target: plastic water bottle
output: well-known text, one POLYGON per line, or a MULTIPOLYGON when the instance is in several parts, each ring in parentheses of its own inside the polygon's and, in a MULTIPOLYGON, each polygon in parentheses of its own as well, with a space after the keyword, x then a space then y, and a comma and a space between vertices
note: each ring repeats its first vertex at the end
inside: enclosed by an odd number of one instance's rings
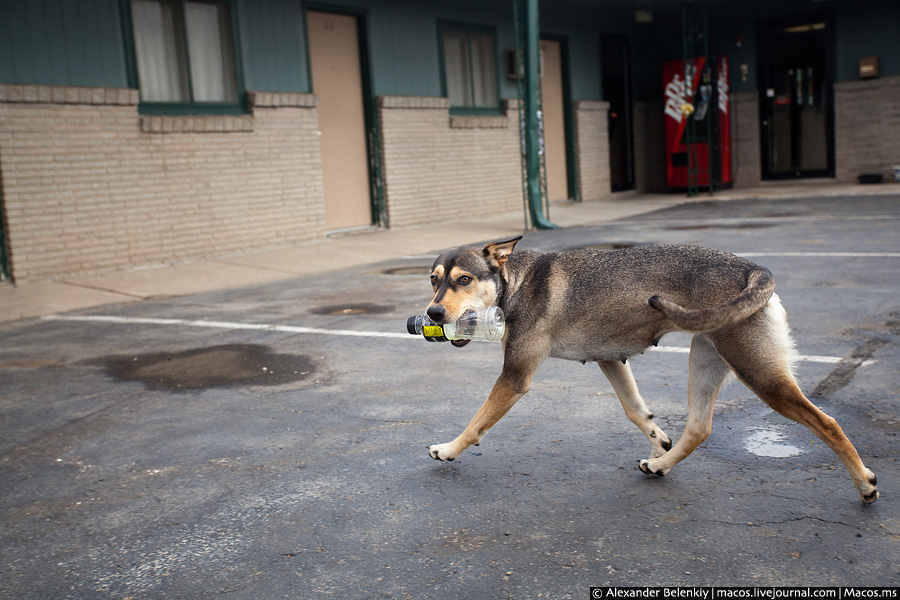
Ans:
POLYGON ((502 339, 505 329, 505 322, 503 312, 499 307, 491 306, 475 310, 471 309, 466 312, 454 323, 438 324, 433 321, 425 314, 410 316, 407 321, 407 331, 412 335, 422 335, 429 341, 470 340, 498 341, 502 339))

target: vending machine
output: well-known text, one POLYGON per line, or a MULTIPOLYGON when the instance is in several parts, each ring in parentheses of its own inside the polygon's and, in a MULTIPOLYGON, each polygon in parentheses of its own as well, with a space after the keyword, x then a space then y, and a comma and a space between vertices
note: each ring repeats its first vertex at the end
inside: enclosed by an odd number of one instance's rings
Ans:
POLYGON ((671 190, 730 187, 733 182, 730 155, 730 116, 728 78, 728 59, 724 56, 711 59, 708 65, 705 57, 697 57, 691 61, 675 60, 663 62, 665 105, 665 130, 667 185, 671 190))

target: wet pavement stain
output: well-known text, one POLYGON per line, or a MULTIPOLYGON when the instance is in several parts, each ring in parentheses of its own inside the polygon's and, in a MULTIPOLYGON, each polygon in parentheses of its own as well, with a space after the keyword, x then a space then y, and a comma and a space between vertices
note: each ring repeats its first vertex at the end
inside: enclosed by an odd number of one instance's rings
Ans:
POLYGON ((704 224, 692 225, 672 226, 668 227, 669 230, 676 231, 703 230, 710 229, 760 229, 769 228, 777 226, 777 223, 739 223, 737 224, 704 224))
POLYGON ((409 265, 407 266, 394 267, 382 270, 377 274, 397 276, 419 276, 423 275, 427 276, 431 273, 432 267, 429 265, 409 265))
POLYGON ((645 243, 627 242, 614 242, 610 243, 602 243, 578 246, 572 248, 568 248, 568 250, 618 250, 631 248, 636 246, 649 245, 645 243))
POLYGON ((108 357, 93 362, 103 365, 112 376, 120 380, 140 382, 148 389, 176 392, 184 392, 210 388, 220 388, 250 386, 274 386, 303 380, 313 373, 316 364, 307 356, 275 353, 267 346, 248 344, 230 344, 182 351, 108 357))
POLYGON ((337 304, 322 306, 312 309, 308 312, 315 314, 333 316, 343 316, 365 314, 381 314, 390 312, 395 309, 393 306, 374 304, 376 303, 348 303, 346 304, 337 304))

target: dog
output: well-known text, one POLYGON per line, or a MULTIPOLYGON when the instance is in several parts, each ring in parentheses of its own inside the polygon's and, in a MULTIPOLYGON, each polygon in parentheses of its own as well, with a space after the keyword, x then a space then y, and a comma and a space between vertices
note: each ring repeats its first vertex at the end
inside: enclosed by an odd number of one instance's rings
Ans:
MULTIPOLYGON (((436 324, 452 323, 470 309, 499 305, 507 320, 502 343, 505 360, 500 375, 484 403, 461 434, 451 442, 429 446, 429 456, 440 461, 452 461, 471 445, 476 445, 531 387, 533 375, 546 357, 598 363, 618 397, 628 418, 645 434, 651 445, 650 458, 638 461, 642 473, 664 476, 710 435, 715 397, 727 379, 734 375, 776 412, 806 426, 835 452, 847 469, 864 503, 871 504, 879 498, 876 476, 864 464, 837 422, 804 397, 792 373, 795 354, 785 312, 777 295, 771 271, 723 251, 688 245, 648 245, 608 251, 585 249, 547 253, 514 248, 522 237, 480 246, 463 246, 447 250, 434 261, 430 277, 434 295, 425 311, 436 324), (674 445, 653 419, 640 394, 627 359, 658 343, 663 335, 676 331, 692 332, 688 378, 688 417, 684 433, 674 445)), ((459 340, 453 344, 462 347, 469 341, 459 340)))

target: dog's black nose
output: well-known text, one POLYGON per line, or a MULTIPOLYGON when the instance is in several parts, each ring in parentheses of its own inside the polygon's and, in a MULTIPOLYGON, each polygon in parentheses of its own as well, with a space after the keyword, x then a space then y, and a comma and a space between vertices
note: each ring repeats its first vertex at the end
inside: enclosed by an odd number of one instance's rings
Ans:
POLYGON ((426 313, 429 318, 436 323, 442 323, 446 315, 446 311, 442 306, 438 305, 433 305, 427 309, 426 313))

